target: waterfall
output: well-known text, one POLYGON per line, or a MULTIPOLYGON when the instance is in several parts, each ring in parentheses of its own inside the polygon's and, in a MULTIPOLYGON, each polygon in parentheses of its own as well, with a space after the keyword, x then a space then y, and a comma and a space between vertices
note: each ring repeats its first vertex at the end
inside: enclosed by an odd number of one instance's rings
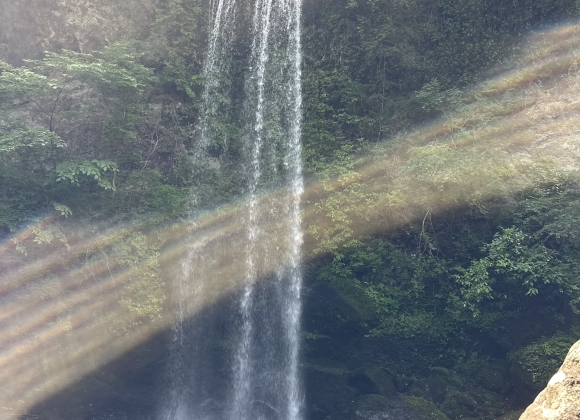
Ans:
POLYGON ((299 203, 303 188, 302 181, 300 131, 301 99, 300 2, 289 0, 256 0, 253 17, 253 34, 250 73, 246 88, 249 120, 251 124, 246 144, 249 179, 248 186, 246 281, 240 300, 241 333, 236 355, 233 404, 230 418, 244 420, 279 418, 295 420, 300 418, 301 400, 298 377, 299 322, 301 275, 299 267, 299 257, 302 238, 300 227, 299 203), (262 197, 259 191, 274 187, 280 189, 279 193, 262 197))
POLYGON ((299 374, 299 337, 301 281, 300 256, 302 242, 300 199, 303 189, 301 158, 301 0, 255 0, 251 6, 238 0, 211 0, 212 22, 204 71, 205 83, 199 127, 199 146, 193 157, 196 165, 202 166, 207 157, 206 149, 215 141, 215 123, 226 117, 225 105, 219 100, 228 94, 223 81, 231 65, 231 47, 234 40, 234 29, 247 7, 252 6, 251 35, 248 39, 249 54, 243 90, 243 141, 242 164, 247 178, 245 190, 241 192, 245 200, 237 220, 238 232, 218 250, 192 222, 190 240, 174 290, 176 314, 168 373, 169 383, 160 416, 163 420, 302 420, 302 397, 299 374), (219 299, 215 278, 222 279, 221 287, 231 287, 230 299, 219 299), (237 270, 226 270, 219 263, 224 257, 236 263, 237 270))

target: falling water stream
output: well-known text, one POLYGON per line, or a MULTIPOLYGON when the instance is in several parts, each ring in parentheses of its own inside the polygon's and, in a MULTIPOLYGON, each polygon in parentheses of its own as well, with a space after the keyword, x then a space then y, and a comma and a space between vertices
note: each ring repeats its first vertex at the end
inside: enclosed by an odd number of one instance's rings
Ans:
POLYGON ((300 254, 302 239, 300 216, 300 199, 303 189, 301 158, 301 0, 256 0, 251 4, 238 0, 212 0, 211 7, 212 23, 204 72, 205 84, 199 129, 199 149, 194 155, 195 165, 207 158, 205 150, 214 140, 213 124, 220 119, 223 109, 219 99, 224 89, 222 82, 231 65, 231 47, 240 9, 252 7, 252 36, 244 88, 243 167, 247 177, 244 212, 239 221, 239 248, 231 251, 215 249, 215 244, 206 244, 193 223, 189 249, 182 261, 182 273, 175 285, 176 315, 168 376, 170 383, 160 417, 165 420, 300 420, 302 416, 302 398, 299 375, 299 332, 301 283, 300 254), (215 278, 227 276, 216 254, 238 261, 240 276, 229 300, 207 304, 216 288, 215 278))

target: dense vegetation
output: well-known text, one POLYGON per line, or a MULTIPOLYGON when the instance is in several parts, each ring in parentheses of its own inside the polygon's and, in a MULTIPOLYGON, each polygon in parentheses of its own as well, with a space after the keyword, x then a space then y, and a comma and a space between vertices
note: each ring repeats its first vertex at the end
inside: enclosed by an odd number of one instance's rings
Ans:
MULTIPOLYGON (((454 156, 408 152, 401 177, 410 185, 381 189, 362 171, 369 159, 385 157, 405 139, 397 136, 428 120, 464 111, 487 98, 470 98, 469 90, 520 51, 522 38, 530 31, 577 16, 577 2, 570 0, 499 1, 495 0, 314 0, 306 2, 304 13, 304 157, 308 180, 319 186, 311 204, 317 209, 308 224, 307 282, 332 287, 359 315, 347 323, 356 324, 361 336, 423 341, 449 356, 446 361, 428 360, 464 369, 493 357, 514 359, 528 388, 537 389, 551 372, 545 366, 557 365, 578 325, 580 286, 578 280, 580 241, 580 189, 577 174, 547 165, 525 170, 530 182, 518 190, 499 187, 522 173, 496 155, 489 162, 458 151, 454 156), (453 180, 439 178, 442 166, 466 170, 462 166, 488 165, 476 176, 485 178, 481 187, 472 182, 472 190, 451 189, 453 208, 421 201, 431 192, 446 194, 453 180), (379 216, 392 225, 360 233, 359 224, 379 216), (491 185, 496 196, 481 192, 491 185)), ((166 291, 157 261, 163 240, 148 234, 154 226, 165 226, 188 217, 192 187, 196 192, 196 208, 208 208, 237 199, 241 177, 237 100, 245 72, 242 47, 236 45, 222 100, 225 118, 213 123, 221 141, 210 146, 211 161, 192 166, 203 79, 202 72, 207 23, 203 5, 195 0, 169 0, 162 3, 147 38, 114 44, 102 51, 86 54, 70 51, 47 52, 44 58, 17 68, 0 61, 0 229, 4 238, 30 226, 31 235, 12 239, 16 251, 28 261, 55 248, 83 247, 77 239, 123 222, 129 225, 114 238, 80 251, 85 261, 106 257, 114 267, 140 267, 118 296, 120 305, 147 320, 161 318, 166 291), (82 225, 100 227, 94 232, 81 232, 82 225)), ((413 375, 425 365, 405 366, 413 375)), ((450 134, 461 141, 461 127, 450 134)))

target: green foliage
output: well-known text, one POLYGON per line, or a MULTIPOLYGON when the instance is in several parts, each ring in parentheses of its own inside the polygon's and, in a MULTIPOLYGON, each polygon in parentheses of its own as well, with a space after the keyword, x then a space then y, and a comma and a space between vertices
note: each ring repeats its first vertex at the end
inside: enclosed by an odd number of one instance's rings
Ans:
POLYGON ((525 194, 514 209, 517 222, 523 225, 525 229, 533 234, 534 239, 546 241, 554 246, 576 247, 580 238, 580 215, 577 211, 580 205, 580 190, 577 177, 573 175, 569 176, 553 170, 541 170, 531 175, 537 178, 537 186, 525 194))
MULTIPOLYGON (((137 125, 145 118, 148 108, 145 101, 154 79, 152 70, 139 62, 142 54, 137 52, 135 45, 119 43, 108 47, 104 51, 91 54, 84 54, 66 50, 59 54, 47 52, 44 59, 33 62, 36 71, 48 74, 59 74, 58 96, 54 100, 54 111, 59 108, 56 106, 80 91, 89 97, 89 102, 84 104, 77 103, 62 112, 62 116, 68 119, 75 117, 79 120, 87 118, 85 123, 101 125, 101 140, 106 143, 110 152, 120 152, 117 142, 130 143, 126 140, 135 138, 137 125)), ((51 129, 55 126, 54 115, 51 115, 51 129)))
POLYGON ((0 137, 0 153, 7 153, 16 151, 21 148, 33 148, 37 150, 49 147, 50 149, 61 148, 66 146, 63 140, 55 133, 46 129, 40 128, 34 128, 32 129, 25 129, 11 132, 4 136, 0 137))
POLYGON ((486 212, 486 204, 492 198, 497 201, 508 198, 509 194, 510 181, 513 175, 512 164, 507 153, 500 150, 486 151, 485 146, 477 147, 473 149, 466 147, 455 147, 454 141, 461 141, 462 132, 457 132, 448 141, 423 147, 414 148, 409 151, 411 157, 405 164, 403 168, 407 191, 413 191, 414 201, 418 205, 424 197, 431 198, 431 202, 423 204, 424 207, 434 206, 439 197, 433 198, 433 192, 437 191, 441 199, 456 203, 467 203, 482 213, 486 212))
POLYGON ((27 68, 16 68, 1 62, 0 85, 0 173, 3 193, 0 199, 0 207, 5 209, 0 220, 1 226, 12 228, 42 212, 55 209, 64 217, 73 214, 84 217, 104 216, 109 212, 122 209, 130 214, 162 211, 173 217, 185 211, 185 190, 166 184, 170 179, 151 167, 159 166, 169 175, 172 166, 164 167, 155 154, 157 150, 166 154, 164 140, 174 144, 179 144, 163 126, 165 115, 151 117, 150 95, 155 80, 152 69, 143 65, 138 43, 118 43, 107 47, 104 51, 87 54, 64 50, 61 54, 47 52, 43 60, 30 61, 27 68), (122 189, 115 199, 103 195, 103 191, 113 191, 122 189), (147 194, 137 200, 131 189, 138 185, 137 189, 147 194), (49 205, 58 202, 58 208, 49 205))
MULTIPOLYGON (((315 277, 332 285, 357 312, 366 334, 420 340, 451 346, 464 336, 501 328, 505 320, 547 305, 561 317, 580 302, 577 255, 580 247, 580 196, 578 183, 559 174, 536 174, 538 187, 518 197, 508 196, 505 180, 514 173, 505 155, 489 149, 466 153, 452 143, 462 139, 462 128, 454 129, 448 144, 413 149, 399 171, 410 185, 373 186, 357 156, 392 134, 422 121, 429 112, 448 112, 464 104, 459 91, 479 79, 481 72, 508 56, 513 39, 533 27, 544 25, 577 10, 577 0, 439 0, 321 0, 304 4, 303 134, 306 169, 320 180, 325 197, 314 205, 316 222, 307 231, 316 242, 315 277), (388 238, 354 238, 364 225, 412 207, 422 212, 423 224, 409 218, 388 238), (446 193, 448 200, 441 208, 467 203, 469 211, 436 215, 426 199, 433 191, 446 193), (493 199, 506 207, 494 210, 493 199)), ((157 213, 159 222, 187 215, 191 186, 202 204, 208 207, 237 198, 246 180, 240 157, 244 153, 241 132, 246 110, 239 106, 247 71, 247 52, 237 39, 233 39, 231 68, 224 69, 214 98, 219 105, 208 121, 215 141, 208 149, 213 160, 201 163, 189 158, 196 153, 196 124, 204 81, 202 72, 209 14, 198 0, 166 0, 156 5, 156 19, 145 41, 113 44, 99 53, 47 52, 44 58, 19 68, 0 61, 0 229, 16 229, 34 220, 30 242, 42 248, 70 246, 64 221, 125 221, 157 213), (40 222, 47 212, 53 219, 40 222)), ((160 243, 137 229, 120 233, 113 244, 86 253, 95 261, 105 262, 113 276, 125 269, 128 281, 119 284, 119 303, 140 317, 156 320, 161 316, 165 293, 159 261, 160 243)), ((552 350, 534 350, 536 367, 552 350)), ((58 287, 49 280, 37 292, 41 296, 58 287)), ((18 252, 29 253, 24 243, 15 241, 18 252)), ((236 27, 231 36, 248 36, 236 27)))
POLYGON ((130 44, 118 43, 105 48, 104 52, 95 52, 91 54, 86 54, 65 50, 61 53, 46 52, 44 60, 32 61, 37 71, 44 72, 59 71, 67 82, 76 81, 87 83, 98 87, 103 92, 111 92, 117 89, 142 89, 147 88, 151 81, 153 71, 138 62, 142 54, 137 52, 130 44))
POLYGON ((442 111, 444 112, 456 109, 460 103, 460 98, 461 92, 458 88, 453 88, 446 90, 443 89, 437 78, 434 78, 423 86, 416 94, 416 97, 422 108, 428 111, 442 111))
POLYGON ((67 239, 62 229, 58 224, 54 223, 38 223, 32 226, 32 231, 34 235, 34 242, 40 245, 45 244, 49 245, 54 239, 58 239, 61 243, 67 247, 67 249, 70 249, 67 239))
POLYGON ((0 103, 2 107, 9 105, 14 101, 22 102, 46 93, 54 88, 54 84, 50 82, 47 77, 43 75, 26 68, 16 68, 4 62, 0 61, 0 97, 2 100, 0 103))
POLYGON ((402 338, 422 337, 440 343, 446 343, 453 327, 450 321, 444 313, 439 311, 444 307, 441 300, 444 295, 433 296, 433 287, 440 287, 446 273, 445 264, 429 259, 422 259, 387 240, 367 238, 360 241, 351 241, 335 253, 331 262, 322 266, 317 274, 318 278, 332 284, 349 304, 353 306, 370 327, 368 334, 378 336, 392 336, 402 338))
POLYGON ((549 380, 558 370, 570 348, 575 342, 577 337, 570 335, 566 335, 561 332, 559 332, 549 338, 543 338, 536 342, 515 351, 509 355, 510 360, 516 363, 520 379, 527 385, 534 389, 539 390, 545 387, 549 380))
MULTIPOLYGON (((59 246, 73 253, 79 253, 79 243, 68 239, 82 234, 77 223, 105 221, 109 226, 115 221, 132 221, 136 216, 163 215, 154 220, 159 223, 184 215, 187 210, 190 180, 184 179, 179 187, 169 183, 176 178, 173 174, 172 156, 183 151, 183 145, 191 130, 182 129, 181 115, 151 106, 151 92, 156 81, 152 69, 144 66, 138 43, 113 44, 103 51, 87 54, 65 51, 59 54, 47 53, 44 59, 28 63, 27 68, 15 68, 0 62, 0 228, 19 229, 28 221, 30 235, 23 240, 15 238, 13 245, 23 258, 34 258, 59 246)), ((119 304, 138 316, 138 322, 159 320, 162 316, 166 290, 160 267, 160 243, 158 238, 146 236, 142 228, 135 227, 118 233, 101 245, 92 236, 84 254, 86 262, 81 271, 92 281, 103 275, 95 272, 94 265, 106 266, 119 304)), ((50 293, 52 298, 64 303, 67 291, 53 287, 52 282, 34 282, 38 287, 30 295, 42 297, 50 293)))
POLYGON ((88 179, 96 181, 98 186, 106 190, 114 190, 115 188, 109 181, 104 178, 104 173, 109 171, 114 172, 118 172, 118 167, 114 162, 106 160, 98 160, 94 159, 90 161, 64 162, 59 164, 56 169, 57 181, 68 181, 73 184, 79 186, 80 182, 79 179, 88 179))
POLYGON ((574 274, 570 272, 567 264, 559 260, 556 252, 539 243, 534 243, 531 237, 516 228, 508 228, 495 235, 493 241, 482 249, 487 255, 482 259, 472 262, 467 269, 459 268, 460 274, 455 276, 462 297, 463 305, 471 310, 475 314, 479 314, 480 302, 492 300, 501 307, 515 305, 525 305, 522 300, 526 297, 533 297, 540 294, 544 296, 548 295, 559 296, 575 303, 580 296, 580 289, 576 283, 574 274))
POLYGON ((433 47, 429 53, 435 74, 444 76, 443 82, 464 85, 475 80, 480 73, 492 63, 496 63, 503 59, 514 36, 522 35, 533 27, 549 24, 574 16, 574 1, 558 0, 554 1, 544 0, 535 1, 517 0, 510 2, 494 0, 442 0, 438 5, 438 17, 432 37, 433 47))
POLYGON ((188 201, 190 194, 189 188, 181 188, 169 185, 163 183, 161 174, 155 170, 145 170, 141 171, 133 171, 128 173, 116 192, 117 196, 115 201, 111 205, 109 211, 126 215, 147 214, 158 212, 164 215, 168 218, 173 218, 184 215, 187 211, 188 201))
MULTIPOLYGON (((532 174, 545 181, 533 189, 502 203, 502 207, 490 207, 482 219, 482 213, 468 213, 449 222, 443 214, 428 219, 429 228, 419 225, 406 226, 404 234, 393 235, 388 239, 366 237, 358 240, 346 239, 342 242, 325 242, 320 226, 311 229, 323 244, 334 244, 326 249, 330 259, 320 262, 315 277, 333 285, 347 303, 361 315, 368 335, 427 340, 432 346, 461 346, 468 342, 477 342, 478 338, 470 335, 483 331, 495 331, 547 307, 544 317, 554 317, 553 323, 559 323, 577 310, 580 294, 577 272, 578 239, 575 232, 578 185, 576 178, 540 169, 532 174), (513 224, 511 228, 500 228, 501 224, 513 224)), ((321 176, 331 195, 347 186, 350 181, 359 182, 350 172, 354 170, 352 153, 335 153, 339 168, 329 165, 321 171, 321 176)), ((338 226, 349 226, 361 214, 344 214, 347 205, 334 207, 338 216, 327 215, 325 220, 334 220, 338 226)), ((459 350, 454 356, 460 361, 465 355, 459 350)), ((319 210, 330 208, 326 202, 319 210)))
POLYGON ((203 81, 201 77, 202 61, 202 54, 201 45, 204 41, 205 15, 198 1, 174 0, 169 0, 162 5, 157 16, 147 42, 149 46, 148 50, 151 55, 148 59, 155 63, 159 67, 159 74, 162 82, 173 87, 177 91, 185 95, 184 99, 195 101, 199 99, 203 81))
POLYGON ((60 213, 61 216, 63 216, 67 217, 71 215, 72 215, 72 213, 71 209, 67 206, 66 205, 54 202, 52 202, 52 205, 56 211, 60 213))
POLYGON ((359 147, 381 140, 414 124, 425 116, 425 112, 448 111, 459 105, 459 90, 480 80, 484 71, 501 62, 512 53, 513 40, 533 28, 551 24, 576 15, 576 0, 516 0, 508 3, 497 0, 402 0, 323 0, 305 5, 304 16, 304 134, 305 156, 308 170, 316 170, 319 161, 329 161, 334 151, 347 144, 359 147))
POLYGON ((24 171, 30 174, 40 175, 46 181, 54 169, 56 164, 60 158, 66 145, 59 135, 49 130, 42 128, 33 128, 29 129, 21 128, 8 131, 6 135, 0 137, 0 161, 4 162, 6 168, 13 167, 17 171, 24 171))
POLYGON ((139 316, 149 318, 152 322, 161 318, 165 296, 165 285, 160 273, 159 253, 159 244, 154 240, 147 238, 142 232, 136 232, 128 235, 127 239, 114 245, 112 255, 116 262, 128 270, 128 280, 123 283, 120 292, 120 303, 139 316))
POLYGON ((305 159, 308 166, 316 170, 320 160, 325 158, 329 160, 331 154, 342 146, 351 147, 364 138, 363 128, 372 121, 367 114, 368 110, 363 105, 365 94, 364 86, 351 79, 346 75, 339 71, 326 72, 319 70, 307 75, 303 81, 305 96, 305 113, 307 117, 303 125, 303 135, 305 146, 305 159))
POLYGON ((352 152, 352 146, 345 145, 334 152, 331 163, 319 163, 320 176, 323 188, 328 192, 327 196, 320 202, 316 204, 317 213, 324 217, 325 222, 310 226, 307 232, 318 241, 318 246, 313 253, 321 253, 335 251, 341 245, 351 240, 353 235, 353 224, 372 213, 372 208, 369 204, 373 202, 374 194, 367 191, 364 187, 362 174, 355 170, 355 162, 352 152))

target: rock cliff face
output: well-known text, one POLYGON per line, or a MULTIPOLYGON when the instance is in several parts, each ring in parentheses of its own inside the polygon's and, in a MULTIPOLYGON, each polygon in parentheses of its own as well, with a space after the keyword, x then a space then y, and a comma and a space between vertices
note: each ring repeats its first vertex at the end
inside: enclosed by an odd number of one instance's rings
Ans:
POLYGON ((580 340, 573 345, 560 369, 552 378, 545 389, 539 394, 533 403, 526 410, 520 418, 520 420, 578 420, 580 417, 580 340))
POLYGON ((22 59, 31 58, 40 58, 44 50, 58 51, 63 48, 81 52, 87 52, 104 47, 112 42, 126 38, 141 38, 147 34, 158 0, 0 0, 0 59, 15 65, 21 64, 22 59))

